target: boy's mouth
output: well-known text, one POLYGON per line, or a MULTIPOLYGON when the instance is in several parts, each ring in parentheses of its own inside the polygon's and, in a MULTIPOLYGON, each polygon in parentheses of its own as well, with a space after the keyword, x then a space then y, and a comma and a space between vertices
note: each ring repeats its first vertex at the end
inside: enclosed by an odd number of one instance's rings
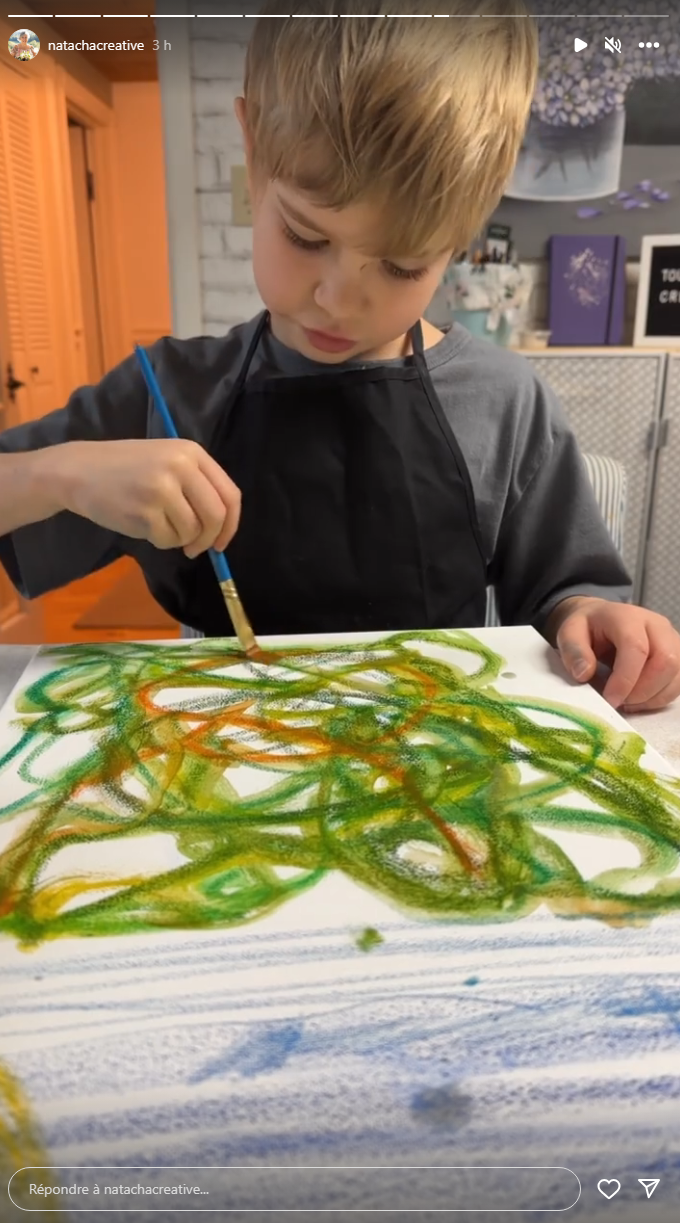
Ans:
POLYGON ((302 326, 302 330, 309 343, 314 347, 322 351, 331 352, 340 352, 348 350, 355 346, 356 341, 347 337, 337 335, 309 329, 302 326))

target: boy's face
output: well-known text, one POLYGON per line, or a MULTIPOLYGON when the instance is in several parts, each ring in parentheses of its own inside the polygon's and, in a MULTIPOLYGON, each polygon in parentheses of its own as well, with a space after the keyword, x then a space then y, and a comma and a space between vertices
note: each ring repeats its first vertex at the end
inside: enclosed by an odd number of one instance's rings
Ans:
POLYGON ((368 204, 357 204, 338 211, 317 206, 306 195, 276 180, 257 185, 251 178, 253 221, 253 267, 258 290, 271 316, 273 333, 284 344, 317 361, 334 364, 362 355, 376 360, 402 355, 406 334, 430 303, 452 252, 433 252, 426 260, 402 259, 385 252, 383 259, 366 252, 380 238, 380 215, 368 204))

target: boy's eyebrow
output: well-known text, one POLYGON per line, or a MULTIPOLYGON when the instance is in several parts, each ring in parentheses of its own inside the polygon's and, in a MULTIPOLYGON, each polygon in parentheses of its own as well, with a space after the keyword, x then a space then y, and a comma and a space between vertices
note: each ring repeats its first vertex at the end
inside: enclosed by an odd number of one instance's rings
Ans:
POLYGON ((279 203, 283 209, 289 216, 300 224, 326 238, 330 237, 324 230, 320 228, 312 221, 277 194, 277 198, 279 203))
MULTIPOLYGON (((329 239, 330 235, 302 213, 291 204, 286 201, 277 192, 277 197, 279 204, 285 213, 299 224, 315 232, 325 239, 329 239)), ((448 247, 440 251, 433 252, 420 256, 411 256, 414 258, 420 258, 423 263, 429 262, 448 252, 448 247)), ((373 252, 375 258, 389 258, 388 253, 384 253, 373 252)))

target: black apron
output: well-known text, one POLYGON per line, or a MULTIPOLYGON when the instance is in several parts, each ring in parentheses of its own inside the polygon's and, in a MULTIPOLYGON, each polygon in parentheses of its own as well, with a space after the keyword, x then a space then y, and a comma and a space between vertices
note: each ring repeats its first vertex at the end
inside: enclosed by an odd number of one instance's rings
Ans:
MULTIPOLYGON (((239 529, 227 549, 228 564, 256 635, 468 627, 485 624, 487 567, 480 539, 472 487, 465 461, 435 393, 424 356, 421 324, 410 333, 414 357, 403 366, 381 365, 296 377, 247 378, 251 360, 269 319, 265 312, 253 336, 209 450, 243 493, 239 529)), ((158 602, 179 621, 212 636, 234 635, 208 555, 188 561, 181 550, 162 551, 130 539, 126 550, 135 555, 158 602)))

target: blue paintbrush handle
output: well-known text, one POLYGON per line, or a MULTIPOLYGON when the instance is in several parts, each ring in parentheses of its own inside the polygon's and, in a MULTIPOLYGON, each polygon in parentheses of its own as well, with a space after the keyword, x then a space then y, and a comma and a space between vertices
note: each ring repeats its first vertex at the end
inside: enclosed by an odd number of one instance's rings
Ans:
MULTIPOLYGON (((140 345, 135 345, 135 352, 148 389, 163 423, 164 430, 167 437, 175 439, 179 437, 170 413, 161 391, 154 372, 145 350, 140 345)), ((219 582, 231 580, 231 574, 225 554, 210 548, 209 553, 210 560, 219 582)))

